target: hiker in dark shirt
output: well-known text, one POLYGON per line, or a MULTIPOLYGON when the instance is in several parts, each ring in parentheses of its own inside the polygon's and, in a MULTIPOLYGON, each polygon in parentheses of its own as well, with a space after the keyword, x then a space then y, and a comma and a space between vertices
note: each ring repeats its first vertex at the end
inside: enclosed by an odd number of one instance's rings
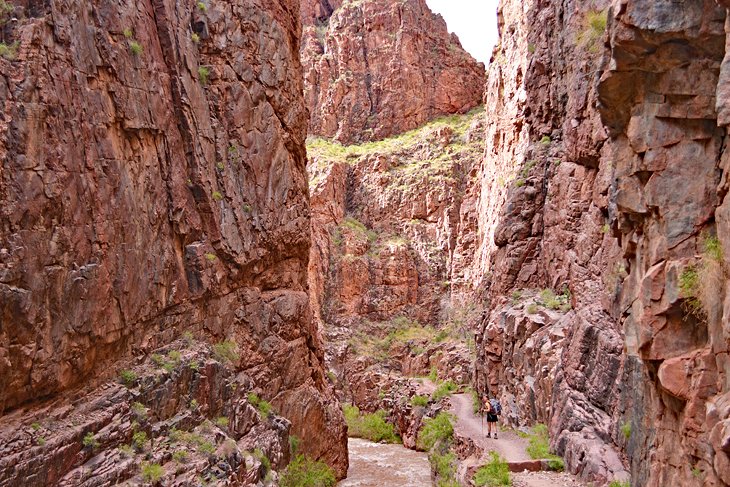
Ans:
POLYGON ((487 438, 492 438, 492 432, 494 432, 493 438, 496 439, 498 438, 497 433, 498 428, 497 427, 498 417, 501 413, 501 404, 494 398, 488 400, 486 395, 483 402, 486 414, 488 430, 487 434, 487 438))

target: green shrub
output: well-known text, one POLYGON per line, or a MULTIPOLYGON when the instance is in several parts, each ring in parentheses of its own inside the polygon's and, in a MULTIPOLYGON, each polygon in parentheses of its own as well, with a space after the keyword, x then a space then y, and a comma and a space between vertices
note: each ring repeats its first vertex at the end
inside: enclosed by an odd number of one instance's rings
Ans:
POLYGON ((428 405, 429 400, 428 396, 416 395, 412 397, 410 402, 413 406, 420 407, 424 407, 428 405))
POLYGON ((489 454, 490 458, 489 462, 484 466, 478 469, 474 477, 474 482, 477 487, 489 486, 487 487, 510 486, 512 483, 508 463, 496 452, 492 450, 489 454))
POLYGON ((614 480, 609 483, 608 487, 631 487, 630 482, 626 481, 622 481, 614 480))
POLYGON ((253 453, 253 456, 258 459, 264 468, 264 470, 267 474, 271 469, 271 464, 270 460, 266 454, 260 448, 256 448, 253 453))
POLYGON ((454 428, 452 423, 454 416, 445 412, 440 412, 436 417, 424 419, 424 427, 419 431, 417 439, 417 445, 419 449, 427 451, 432 449, 437 443, 450 443, 453 437, 454 428))
POLYGON ((577 38, 578 44, 588 49, 593 52, 598 52, 599 47, 598 42, 605 32, 607 24, 607 10, 598 11, 592 10, 587 12, 586 11, 583 30, 578 34, 577 38))
POLYGON ((198 34, 194 32, 194 33, 191 34, 191 39, 193 43, 197 44, 200 42, 200 38, 199 34, 198 34))
POLYGON ((273 407, 269 402, 260 398, 253 392, 248 394, 247 398, 249 403, 256 407, 262 417, 267 418, 273 415, 273 407))
POLYGON ((303 455, 297 455, 295 459, 290 463, 280 476, 279 485, 282 487, 333 487, 336 483, 336 478, 332 469, 323 462, 313 461, 303 455))
POLYGON ((187 461, 188 457, 188 452, 185 450, 177 450, 173 453, 172 457, 175 462, 180 463, 184 463, 187 461))
POLYGON ((451 379, 440 384, 433 393, 431 397, 432 401, 439 401, 443 398, 455 392, 459 388, 451 379))
POLYGON ((82 441, 84 447, 89 448, 93 450, 97 449, 99 447, 99 443, 95 436, 92 432, 88 432, 84 437, 82 441))
POLYGON ((547 136, 543 136, 540 141, 541 144, 547 146, 551 144, 551 142, 552 142, 550 137, 546 135, 547 136))
POLYGON ((144 481, 149 482, 154 484, 160 481, 160 480, 164 474, 164 468, 160 465, 147 462, 143 462, 141 467, 142 477, 144 481))
POLYGON ((0 42, 0 56, 8 60, 14 60, 17 56, 17 51, 19 46, 18 42, 8 45, 8 44, 0 42))
POLYGON ((44 446, 46 443, 45 437, 43 436, 39 436, 36 441, 39 446, 44 446))
POLYGON ((440 343, 446 339, 447 337, 448 339, 449 334, 448 330, 442 330, 438 332, 434 338, 434 342, 436 343, 440 343))
POLYGON ((199 405, 198 401, 196 399, 192 399, 189 404, 189 408, 192 410, 197 410, 199 405))
POLYGON ((134 36, 133 31, 131 28, 125 28, 123 31, 123 35, 126 39, 130 39, 134 36))
POLYGON ((456 468, 456 455, 452 452, 442 454, 438 452, 432 452, 429 456, 429 461, 436 476, 439 481, 439 484, 455 480, 456 468))
POLYGON ((122 381, 127 387, 131 387, 136 381, 138 377, 136 373, 131 370, 123 370, 120 372, 120 376, 122 380, 122 381))
POLYGON ((165 361, 164 357, 161 355, 156 353, 151 355, 151 359, 154 364, 160 367, 164 365, 165 361))
POLYGON ((679 288, 681 295, 684 299, 683 304, 685 311, 704 321, 708 318, 709 313, 721 306, 723 285, 726 280, 723 264, 723 253, 721 244, 718 238, 712 235, 705 235, 702 243, 703 249, 700 263, 686 267, 679 277, 679 288))
POLYGON ((211 197, 216 201, 221 201, 223 198, 223 196, 221 192, 219 191, 213 191, 211 197))
POLYGON ((224 428, 228 427, 229 423, 229 418, 222 416, 217 418, 216 418, 215 422, 218 427, 224 428))
POLYGON ((386 412, 382 410, 368 414, 361 414, 358 407, 347 404, 343 404, 343 411, 348 427, 348 435, 352 437, 364 438, 374 442, 400 443, 399 437, 395 434, 395 430, 393 425, 385 421, 386 412))
POLYGON ((289 438, 289 446, 291 455, 294 456, 296 455, 299 449, 301 443, 301 439, 298 437, 294 435, 290 435, 289 438))
POLYGON ((198 2, 197 3, 197 7, 200 11, 205 12, 207 11, 207 6, 204 2, 200 1, 198 2))
POLYGON ((529 314, 535 314, 538 312, 539 308, 537 304, 536 303, 532 303, 527 306, 526 311, 529 314))
POLYGON ((237 344, 230 340, 226 340, 217 344, 213 347, 214 355, 219 362, 226 363, 235 363, 239 361, 240 357, 237 351, 237 344))
POLYGON ((190 361, 188 365, 190 369, 194 371, 198 371, 199 369, 199 363, 196 361, 190 361))
POLYGON ((132 446, 138 451, 143 451, 147 442, 147 434, 143 431, 138 431, 133 434, 132 441, 132 446))
POLYGON ((129 445, 124 444, 124 445, 119 446, 119 450, 122 456, 129 458, 133 457, 135 454, 134 449, 129 445))
POLYGON ((198 444, 198 450, 203 453, 210 455, 214 454, 216 449, 212 442, 207 441, 203 441, 199 443, 198 444))
POLYGON ((181 354, 180 352, 176 350, 171 350, 173 351, 168 352, 167 356, 168 360, 173 361, 171 362, 178 363, 181 359, 181 354))
POLYGON ((210 75, 210 71, 208 67, 202 66, 198 67, 198 72, 199 80, 202 85, 206 85, 208 83, 210 75))
POLYGON ((142 403, 138 402, 134 402, 131 407, 132 412, 134 413, 138 421, 143 421, 147 416, 147 408, 142 403))
POLYGON ((629 440, 631 435, 632 430, 631 425, 629 422, 624 422, 621 426, 621 430, 623 435, 626 440, 629 440))
POLYGON ((130 40, 128 44, 129 46, 130 52, 135 56, 139 56, 143 53, 144 49, 142 45, 138 42, 134 40, 130 40))
POLYGON ((41 427, 40 423, 36 422, 35 422, 31 424, 31 429, 32 427, 33 431, 38 431, 41 427))

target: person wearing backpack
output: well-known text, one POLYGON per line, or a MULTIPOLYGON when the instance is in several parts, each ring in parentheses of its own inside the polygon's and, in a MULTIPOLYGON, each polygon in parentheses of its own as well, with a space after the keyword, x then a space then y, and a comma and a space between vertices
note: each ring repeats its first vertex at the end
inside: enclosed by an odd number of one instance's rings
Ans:
POLYGON ((500 402, 495 398, 488 399, 485 395, 483 404, 485 405, 487 420, 488 430, 487 434, 487 438, 492 438, 492 432, 494 429, 494 434, 493 438, 496 439, 498 438, 497 433, 498 427, 497 429, 498 416, 501 415, 502 410, 500 402))

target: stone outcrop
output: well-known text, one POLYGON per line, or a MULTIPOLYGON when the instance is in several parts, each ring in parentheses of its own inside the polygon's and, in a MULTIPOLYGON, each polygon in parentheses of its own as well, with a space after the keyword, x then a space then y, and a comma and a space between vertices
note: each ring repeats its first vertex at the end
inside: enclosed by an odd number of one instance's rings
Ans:
MULTIPOLYGON (((82 384, 91 387, 103 384, 134 356, 163 347, 188 329, 209 342, 235 341, 241 358, 235 365, 292 425, 292 434, 308 439, 301 445, 305 454, 327 461, 343 476, 347 467, 345 432, 341 412, 323 373, 323 348, 311 319, 306 284, 310 226, 304 142, 307 122, 300 60, 300 15, 297 1, 172 2, 159 0, 131 3, 15 0, 15 21, 4 29, 5 42, 19 43, 15 60, 0 58, 0 359, 0 410, 8 414, 22 406, 29 415, 41 400, 69 401, 82 384)), ((3 420, 3 434, 13 438, 15 424, 3 420)), ((65 461, 56 475, 64 476, 72 465, 65 461)), ((76 432, 63 437, 78 441, 76 432)))
POLYGON ((93 390, 86 390, 81 399, 70 403, 59 401, 34 411, 18 410, 3 417, 4 427, 0 437, 0 485, 58 486, 87 486, 114 485, 128 481, 137 485, 145 483, 144 470, 140 471, 140 462, 162 467, 161 481, 166 485, 191 485, 195 482, 229 482, 234 485, 258 485, 272 468, 277 470, 289 463, 289 421, 259 408, 249 400, 253 385, 249 377, 237 377, 229 362, 192 339, 175 342, 152 357, 126 371, 125 380, 93 390), (263 465, 268 460, 270 467, 263 465))
POLYGON ((340 140, 344 143, 379 139, 413 129, 441 114, 464 113, 481 103, 484 83, 484 66, 463 50, 456 35, 450 34, 442 17, 431 12, 424 0, 409 0, 398 2, 387 0, 302 0, 302 18, 304 26, 302 54, 305 75, 305 98, 310 111, 309 134, 340 140))
POLYGON ((589 4, 567 0, 551 2, 505 2, 500 7, 501 41, 489 70, 486 157, 480 171, 479 223, 481 236, 474 272, 491 306, 478 334, 478 386, 504 398, 507 419, 515 426, 543 422, 549 425, 554 450, 566 458, 566 467, 586 479, 605 483, 631 475, 632 486, 728 485, 727 330, 727 260, 722 251, 730 245, 726 222, 726 115, 726 10, 710 0, 686 4, 634 0, 589 4))

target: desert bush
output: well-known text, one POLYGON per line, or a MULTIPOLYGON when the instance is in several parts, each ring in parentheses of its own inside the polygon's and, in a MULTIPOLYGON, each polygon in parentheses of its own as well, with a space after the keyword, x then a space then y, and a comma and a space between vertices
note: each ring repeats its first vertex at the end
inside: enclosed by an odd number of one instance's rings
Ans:
POLYGON ((143 462, 141 468, 142 476, 143 480, 154 484, 160 481, 160 480, 164 474, 164 470, 162 466, 158 464, 148 463, 150 462, 143 462))
POLYGON ((427 451, 432 449, 436 444, 443 443, 450 443, 453 437, 454 430, 452 422, 455 416, 445 412, 441 412, 433 418, 428 418, 424 419, 424 427, 418 432, 417 443, 418 448, 427 451))
POLYGON ((290 463, 280 476, 279 485, 282 487, 333 487, 336 483, 336 478, 334 472, 329 466, 322 462, 314 461, 303 455, 297 455, 295 459, 290 463))
POLYGON ((213 350, 214 355, 217 360, 223 363, 235 363, 239 361, 240 357, 237 351, 237 345, 234 341, 226 340, 214 345, 213 350))
POLYGON ((348 436, 355 437, 364 438, 374 442, 399 443, 401 439, 395 434, 395 429, 393 425, 385 421, 386 412, 382 410, 368 414, 362 414, 357 406, 344 404, 343 411, 348 427, 348 436))

